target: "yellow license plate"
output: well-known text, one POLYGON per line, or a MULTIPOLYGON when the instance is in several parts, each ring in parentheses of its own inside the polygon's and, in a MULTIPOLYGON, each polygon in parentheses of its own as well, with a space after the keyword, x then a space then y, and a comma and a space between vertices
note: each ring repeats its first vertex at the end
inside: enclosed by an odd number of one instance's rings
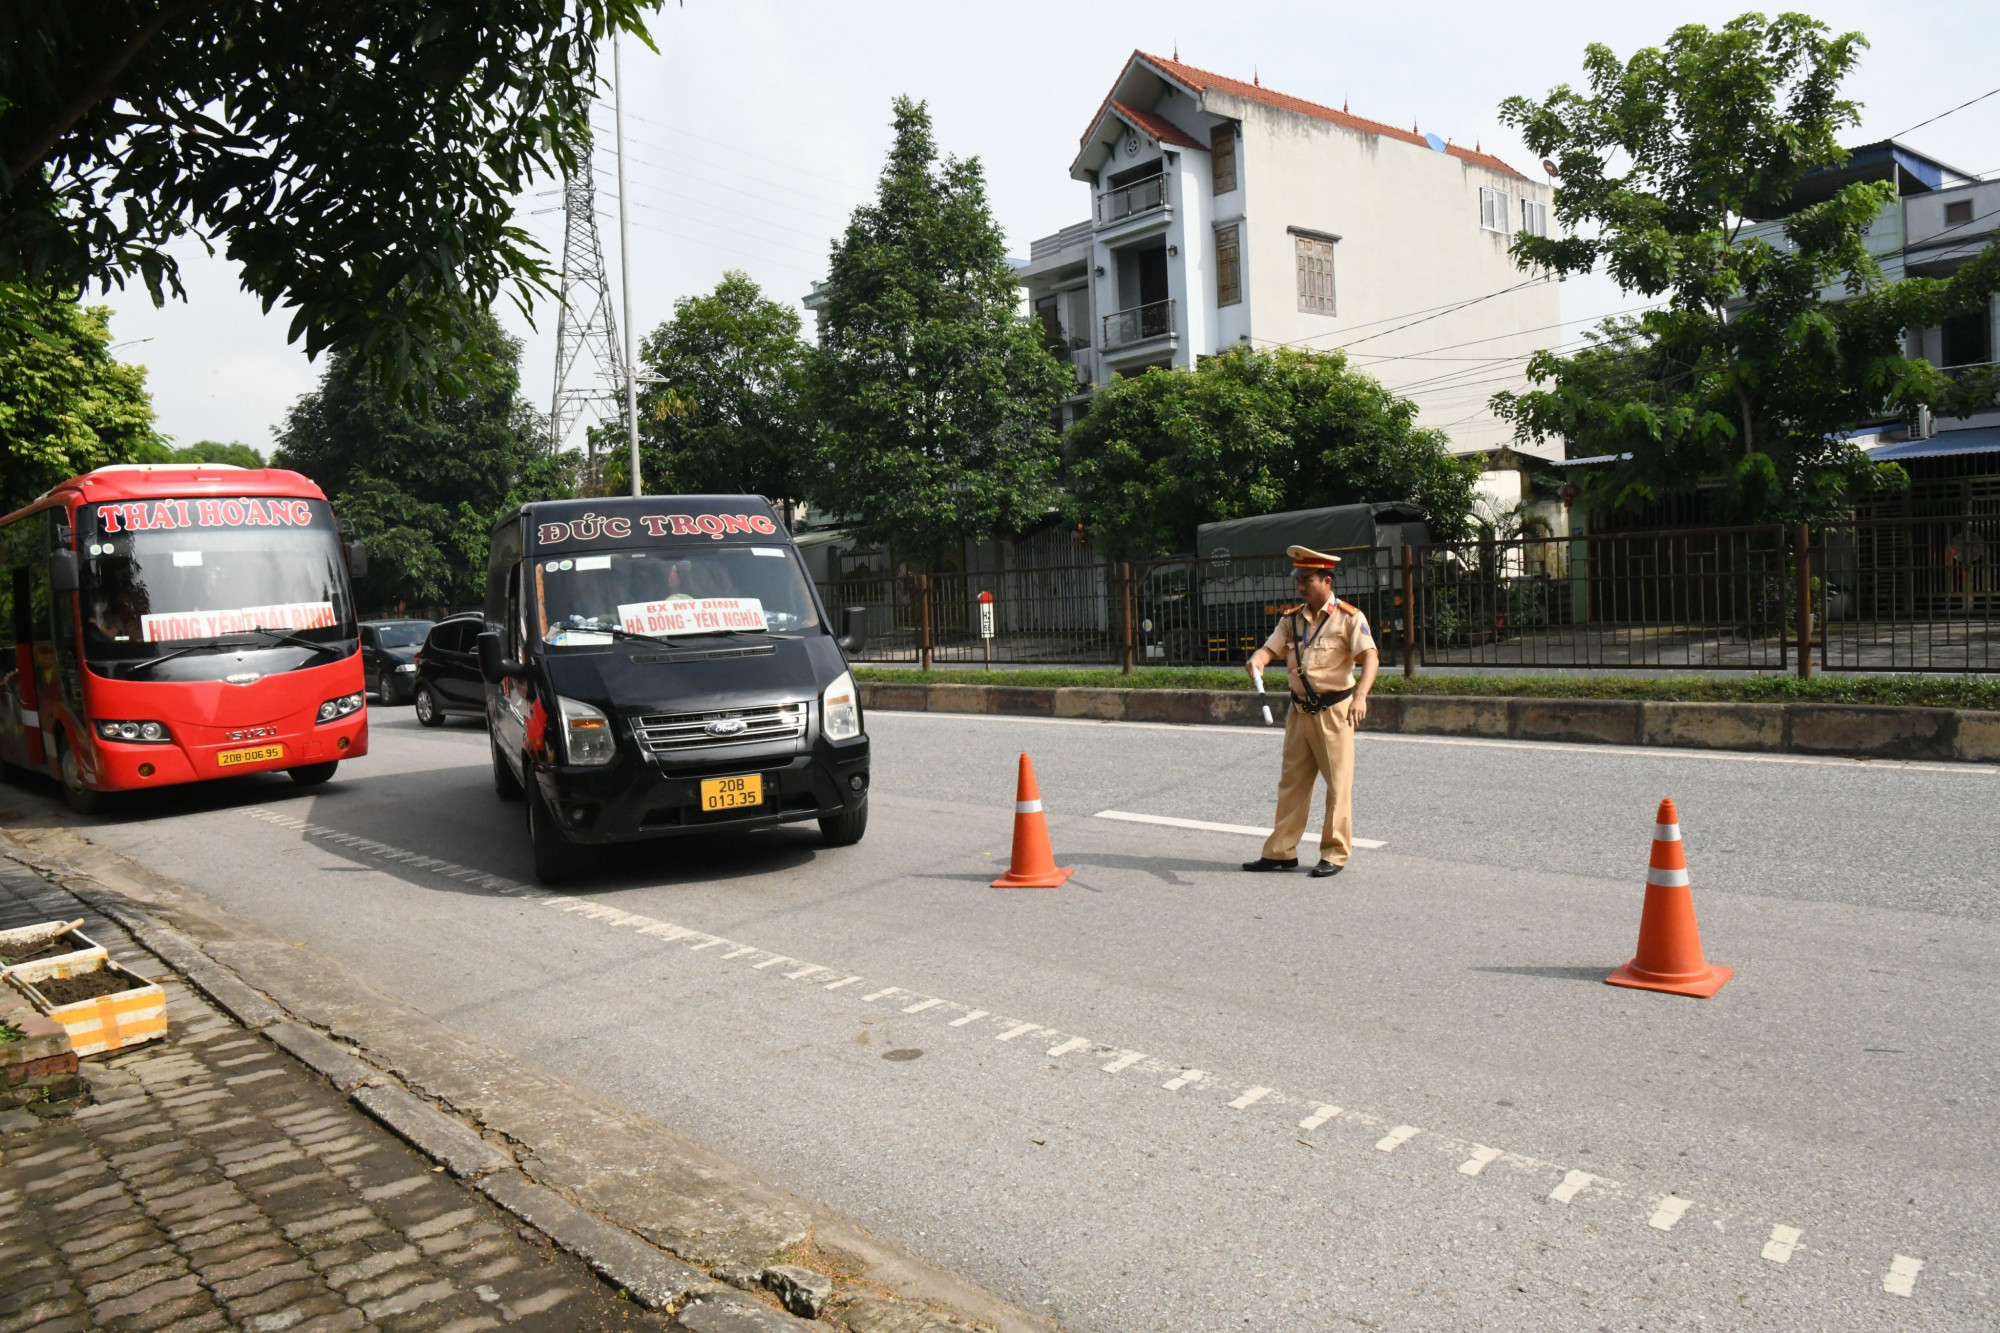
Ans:
POLYGON ((747 775, 704 780, 700 784, 701 805, 704 812, 724 811, 758 806, 763 803, 762 780, 760 774, 747 775))
POLYGON ((217 756, 218 766, 229 767, 281 759, 285 756, 285 748, 281 743, 219 752, 217 756))

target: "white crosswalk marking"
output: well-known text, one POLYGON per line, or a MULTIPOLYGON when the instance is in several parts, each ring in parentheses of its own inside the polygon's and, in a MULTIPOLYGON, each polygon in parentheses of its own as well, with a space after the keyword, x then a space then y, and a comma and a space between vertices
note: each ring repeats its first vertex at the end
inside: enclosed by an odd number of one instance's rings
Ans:
POLYGON ((1177 1091, 1193 1083, 1199 1082, 1206 1077, 1205 1071, 1196 1070, 1186 1070, 1161 1085, 1165 1090, 1177 1091))
POLYGON ((1122 1054, 1116 1059, 1103 1066, 1103 1072, 1110 1073, 1118 1073, 1145 1058, 1142 1053, 1128 1051, 1122 1054))
POLYGON ((1671 1230, 1691 1206, 1691 1200, 1670 1195, 1660 1200, 1655 1211, 1648 1219, 1648 1225, 1659 1230, 1671 1230))
POLYGON ((1084 1048, 1090 1044, 1088 1040, 1080 1037, 1073 1037, 1047 1050, 1047 1055, 1051 1057, 1058 1057, 1084 1048))
POLYGON ((1250 1107, 1270 1094, 1274 1090, 1267 1087, 1253 1086, 1228 1104, 1231 1108, 1241 1110, 1250 1107))
POLYGON ((1299 1128, 1306 1132, 1314 1131, 1340 1113, 1340 1107, 1322 1104, 1316 1107, 1314 1113, 1299 1122, 1299 1128))
POLYGON ((1905 1297, 1912 1296, 1915 1279, 1925 1265, 1924 1260, 1898 1254, 1894 1256, 1888 1272, 1883 1279, 1883 1289, 1890 1294, 1905 1297))
POLYGON ((1770 1236, 1762 1250, 1762 1258, 1780 1264, 1787 1263, 1797 1249, 1802 1232, 1799 1228, 1779 1224, 1772 1227, 1770 1236))
POLYGON ((1461 1173, 1471 1176, 1478 1176, 1487 1165, 1501 1156, 1501 1150, 1480 1145, 1474 1145, 1474 1151, 1470 1159, 1460 1165, 1458 1169, 1461 1173))
POLYGON ((1569 1170, 1561 1183, 1557 1185, 1548 1197, 1551 1201, 1567 1204, 1573 1201, 1578 1193, 1594 1181, 1595 1177, 1589 1173, 1578 1170, 1569 1170))
POLYGON ((1393 1152, 1400 1146, 1416 1136, 1421 1132, 1416 1126, 1400 1125, 1394 1128, 1375 1145, 1377 1150, 1387 1153, 1393 1152))

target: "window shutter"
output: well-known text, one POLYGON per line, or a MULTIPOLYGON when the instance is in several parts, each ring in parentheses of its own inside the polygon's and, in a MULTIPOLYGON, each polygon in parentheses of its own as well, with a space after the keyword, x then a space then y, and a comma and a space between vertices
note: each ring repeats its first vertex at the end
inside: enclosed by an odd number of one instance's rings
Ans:
POLYGON ((1332 316, 1335 312, 1335 297, 1333 263, 1333 243, 1327 240, 1304 236, 1295 236, 1295 249, 1299 312, 1332 316))
POLYGON ((1218 195, 1234 190, 1237 186, 1237 150, 1235 125, 1225 124, 1215 128, 1211 133, 1212 193, 1218 195))
POLYGON ((1240 303, 1242 299, 1240 244, 1238 227, 1233 225, 1216 230, 1216 261, 1217 299, 1218 307, 1240 303))

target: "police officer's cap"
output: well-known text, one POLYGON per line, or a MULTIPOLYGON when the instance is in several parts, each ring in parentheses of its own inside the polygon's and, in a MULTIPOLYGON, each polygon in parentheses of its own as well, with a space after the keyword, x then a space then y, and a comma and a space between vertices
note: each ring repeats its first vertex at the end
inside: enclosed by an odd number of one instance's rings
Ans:
POLYGON ((1285 553, 1292 559, 1295 569, 1332 572, 1340 561, 1340 557, 1315 551, 1300 545, 1290 545, 1285 553))

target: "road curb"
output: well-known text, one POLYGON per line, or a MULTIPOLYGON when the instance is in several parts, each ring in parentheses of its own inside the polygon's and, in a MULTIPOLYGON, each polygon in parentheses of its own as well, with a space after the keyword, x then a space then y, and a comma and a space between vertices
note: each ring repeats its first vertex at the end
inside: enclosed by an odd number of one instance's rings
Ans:
MULTIPOLYGON (((1362 731, 1372 732, 1975 763, 2000 763, 2000 712, 1938 708, 1807 703, 1697 702, 1376 693, 1372 693, 1362 731)), ((1283 692, 1262 697, 1247 691, 1029 687, 865 681, 858 684, 865 709, 1209 725, 1260 726, 1262 702, 1280 717, 1290 702, 1283 692)))
POLYGON ((484 1195, 590 1265, 593 1270, 649 1309, 664 1308, 699 1291, 720 1287, 701 1272, 587 1212, 547 1187, 531 1182, 519 1170, 506 1170, 483 1177, 474 1186, 484 1195))

